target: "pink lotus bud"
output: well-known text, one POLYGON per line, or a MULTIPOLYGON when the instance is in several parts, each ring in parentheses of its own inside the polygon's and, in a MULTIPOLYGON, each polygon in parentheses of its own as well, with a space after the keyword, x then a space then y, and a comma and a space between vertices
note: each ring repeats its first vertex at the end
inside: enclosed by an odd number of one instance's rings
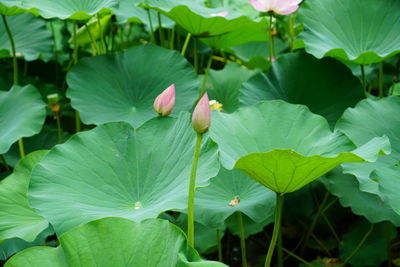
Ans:
POLYGON ((192 115, 192 126, 197 133, 202 134, 208 131, 209 128, 211 123, 211 113, 208 96, 206 92, 201 99, 200 99, 195 108, 192 115))
POLYGON ((154 109, 159 115, 164 116, 168 116, 173 110, 175 103, 175 86, 176 85, 172 84, 159 95, 157 97, 154 102, 153 107, 154 109))
POLYGON ((253 6, 255 9, 261 12, 270 12, 270 11, 283 15, 287 15, 292 13, 296 11, 299 7, 299 4, 304 0, 248 0, 253 6))

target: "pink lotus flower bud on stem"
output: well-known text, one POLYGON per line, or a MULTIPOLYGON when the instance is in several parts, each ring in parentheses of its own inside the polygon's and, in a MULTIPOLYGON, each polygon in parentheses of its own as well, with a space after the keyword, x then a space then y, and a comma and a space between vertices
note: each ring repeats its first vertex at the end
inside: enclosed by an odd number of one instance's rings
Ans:
POLYGON ((248 0, 253 7, 257 10, 261 12, 274 12, 281 15, 288 15, 296 11, 299 7, 299 4, 304 0, 248 0))
POLYGON ((211 123, 211 111, 209 103, 209 99, 207 93, 205 93, 201 99, 200 99, 195 108, 192 115, 192 126, 194 129, 198 134, 202 134, 208 131, 209 128, 211 123))
POLYGON ((153 104, 154 109, 159 115, 164 116, 168 116, 173 110, 175 103, 175 86, 176 85, 172 84, 159 95, 158 95, 153 104))

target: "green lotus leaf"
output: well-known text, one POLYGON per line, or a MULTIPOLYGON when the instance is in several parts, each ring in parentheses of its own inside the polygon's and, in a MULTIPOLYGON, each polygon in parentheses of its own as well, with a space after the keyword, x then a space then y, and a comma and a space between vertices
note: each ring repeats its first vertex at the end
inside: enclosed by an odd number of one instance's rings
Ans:
POLYGON ((363 216, 372 223, 377 223, 387 221, 391 221, 395 226, 400 226, 400 215, 396 213, 390 205, 387 197, 383 196, 383 198, 376 194, 370 193, 360 190, 360 184, 355 176, 348 174, 343 174, 342 168, 339 167, 324 176, 321 180, 332 194, 339 198, 340 204, 344 207, 350 207, 354 214, 363 216))
POLYGON ((353 76, 350 70, 345 66, 332 59, 325 59, 319 60, 305 53, 293 53, 282 56, 272 66, 268 74, 260 73, 254 76, 242 85, 240 99, 241 105, 251 105, 263 100, 281 99, 294 104, 302 104, 308 106, 312 112, 324 116, 328 121, 333 126, 347 108, 355 106, 358 102, 364 98, 364 91, 359 80, 353 76))
POLYGON ((45 229, 48 227, 48 222, 42 217, 36 214, 34 210, 28 206, 27 194, 32 168, 46 155, 47 151, 38 151, 30 154, 19 162, 12 174, 0 182, 0 240, 4 240, 14 238, 19 238, 31 242, 45 229))
POLYGON ((209 186, 196 190, 195 199, 195 220, 205 225, 215 228, 223 227, 227 218, 237 212, 241 212, 246 215, 252 220, 259 223, 269 219, 269 223, 273 221, 275 206, 276 196, 274 192, 266 188, 255 181, 239 170, 227 170, 222 168, 216 177, 212 179, 209 186))
POLYGON ((137 223, 123 218, 106 218, 101 220, 93 221, 85 225, 76 228, 60 236, 60 246, 56 248, 44 247, 35 247, 24 251, 14 256, 6 263, 5 267, 65 267, 69 266, 80 267, 105 266, 123 267, 128 266, 164 267, 171 266, 205 266, 210 267, 227 266, 222 263, 202 260, 198 253, 187 244, 185 234, 177 227, 165 220, 152 219, 137 223))
POLYGON ((76 20, 86 20, 98 13, 105 13, 110 12, 111 8, 115 7, 119 4, 118 0, 89 0, 85 1, 79 0, 71 0, 67 1, 63 0, 21 0, 22 4, 21 8, 28 9, 36 9, 42 17, 47 19, 52 18, 58 18, 63 20, 67 19, 76 20))
POLYGON ((174 21, 191 34, 200 38, 203 42, 212 47, 217 48, 222 48, 234 46, 253 41, 266 41, 267 37, 266 32, 268 23, 263 19, 257 22, 239 13, 234 12, 230 9, 210 9, 198 1, 188 0, 172 0, 168 1, 158 0, 146 0, 140 5, 146 8, 154 9, 168 17, 174 21), (221 15, 224 11, 226 13, 221 15))
POLYGON ((198 82, 192 66, 178 52, 165 49, 152 45, 144 45, 131 48, 120 54, 112 55, 105 55, 83 59, 68 73, 67 80, 70 87, 67 92, 67 96, 71 99, 72 106, 80 112, 82 121, 87 124, 99 124, 117 121, 125 121, 136 127, 148 120, 159 115, 153 109, 153 103, 156 97, 169 86, 174 83, 176 87, 176 102, 173 115, 179 114, 181 110, 190 110, 198 95, 198 82))
POLYGON ((76 44, 75 43, 80 46, 85 45, 91 43, 100 39, 107 33, 111 25, 110 23, 111 19, 111 15, 105 15, 105 16, 99 19, 96 17, 94 17, 87 23, 83 26, 77 30, 75 39, 73 35, 70 39, 68 43, 76 44))
MULTIPOLYGON (((125 122, 104 124, 92 130, 74 135, 67 142, 52 149, 33 171, 29 194, 30 203, 39 213, 50 221, 57 233, 65 232, 74 227, 92 220, 107 217, 122 217, 137 221, 157 217, 159 213, 169 210, 187 208, 187 193, 191 166, 195 143, 196 135, 191 126, 190 113, 181 113, 178 119, 168 118, 156 118, 135 129, 125 122)), ((206 138, 203 142, 198 170, 197 186, 206 186, 210 178, 215 176, 219 170, 216 145, 206 138)))
MULTIPOLYGON (((6 19, 12 33, 16 48, 17 57, 23 57, 26 61, 31 61, 41 58, 39 59, 49 60, 53 54, 53 41, 51 33, 46 27, 45 22, 39 18, 36 17, 32 14, 26 13, 28 14, 21 14, 7 17, 6 19)), ((0 57, 11 57, 11 45, 3 23, 0 19, 0 57)))
POLYGON ((19 0, 0 0, 0 15, 11 16, 19 14, 26 12, 25 10, 21 8, 22 4, 23 3, 19 0))
POLYGON ((221 70, 210 70, 209 75, 207 89, 208 94, 210 99, 217 100, 218 102, 223 104, 223 111, 229 113, 233 112, 239 108, 239 94, 242 83, 248 80, 254 73, 236 63, 229 63, 221 70))
POLYGON ((46 116, 46 111, 45 106, 38 91, 31 84, 23 87, 18 86, 14 86, 8 91, 0 91, 0 154, 3 154, 8 151, 11 145, 22 137, 28 137, 40 132, 46 116))
POLYGON ((231 114, 226 114, 219 112, 214 113, 213 123, 211 127, 211 138, 218 144, 221 155, 221 163, 228 169, 240 169, 265 186, 276 192, 283 193, 292 192, 297 190, 345 162, 358 162, 375 161, 378 153, 388 153, 390 149, 388 137, 377 137, 362 146, 355 148, 350 140, 344 135, 337 131, 332 133, 326 120, 321 116, 311 113, 306 106, 290 104, 280 100, 273 100, 259 103, 255 105, 242 108, 231 114))
POLYGON ((369 64, 379 62, 400 52, 400 21, 397 16, 400 12, 400 2, 396 0, 377 1, 373 0, 356 0, 352 1, 344 0, 310 0, 303 4, 299 13, 299 21, 303 21, 305 29, 301 36, 304 41, 307 52, 312 54, 318 58, 329 56, 344 61, 350 61, 357 64, 369 64))
POLYGON ((366 164, 347 164, 343 165, 344 172, 355 175, 359 183, 360 190, 379 196, 383 201, 387 201, 390 206, 400 215, 400 200, 398 195, 399 185, 399 178, 398 173, 400 170, 399 166, 400 158, 400 138, 399 134, 400 128, 400 121, 396 115, 400 108, 400 97, 396 96, 390 97, 378 100, 367 99, 360 102, 355 108, 349 109, 344 113, 342 118, 337 123, 336 128, 343 132, 357 145, 362 143, 370 137, 382 134, 387 135, 392 146, 392 151, 391 155, 379 158, 377 162, 370 165, 366 164))

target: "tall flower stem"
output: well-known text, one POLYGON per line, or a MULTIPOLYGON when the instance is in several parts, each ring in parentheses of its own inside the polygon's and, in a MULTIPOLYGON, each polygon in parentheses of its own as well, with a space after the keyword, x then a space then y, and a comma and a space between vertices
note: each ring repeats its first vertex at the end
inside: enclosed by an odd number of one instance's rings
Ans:
POLYGON ((247 267, 247 263, 246 248, 246 243, 244 230, 244 226, 243 221, 242 214, 239 210, 237 213, 238 225, 240 235, 241 249, 242 265, 243 267, 247 267))
POLYGON ((223 262, 222 249, 221 238, 220 234, 220 230, 218 229, 216 229, 216 236, 218 247, 218 261, 222 263, 223 262))
POLYGON ((150 28, 151 34, 151 43, 155 43, 155 39, 153 26, 151 17, 150 10, 148 9, 146 9, 149 21, 150 28))
POLYGON ((191 37, 191 33, 188 33, 186 37, 185 41, 182 48, 181 55, 184 56, 185 56, 186 51, 191 37))
MULTIPOLYGON (((278 232, 277 249, 277 255, 278 267, 283 267, 283 244, 282 231, 280 231, 278 232)), ((283 209, 284 203, 284 198, 282 194, 282 199, 280 205, 283 206, 279 208, 283 209)), ((282 222, 282 217, 281 220, 282 222)))
POLYGON ((157 13, 158 17, 159 33, 160 42, 160 46, 163 47, 164 43, 164 32, 162 26, 161 16, 160 12, 157 13))
POLYGON ((13 61, 13 75, 14 81, 13 79, 13 84, 16 85, 18 84, 18 64, 16 54, 15 42, 14 41, 11 30, 10 29, 5 15, 2 15, 2 20, 10 42, 12 55, 13 61))
POLYGON ((194 247, 194 200, 195 188, 196 178, 197 168, 200 152, 200 148, 203 135, 201 134, 197 134, 196 143, 193 158, 191 172, 190 177, 188 203, 188 241, 191 246, 194 247))
MULTIPOLYGON (((77 23, 74 19, 73 26, 73 38, 74 42, 73 57, 73 63, 74 65, 77 64, 78 60, 78 53, 77 34, 77 23)), ((81 128, 80 116, 79 111, 75 110, 75 124, 76 132, 80 132, 81 128)))
POLYGON ((274 44, 272 30, 273 32, 273 14, 271 11, 270 15, 269 26, 268 34, 269 38, 269 61, 272 63, 274 56, 274 44))
POLYGON ((281 221, 283 209, 283 195, 279 193, 276 193, 276 202, 275 219, 273 233, 269 247, 264 267, 270 267, 274 250, 275 248, 279 233, 281 224, 281 221))
POLYGON ((360 65, 361 69, 361 75, 362 85, 364 89, 365 91, 366 89, 366 83, 365 70, 365 66, 362 64, 360 65))
POLYGON ((211 54, 207 63, 207 65, 204 76, 202 83, 202 86, 200 92, 200 97, 205 93, 208 79, 209 75, 209 72, 211 68, 213 57, 211 54))

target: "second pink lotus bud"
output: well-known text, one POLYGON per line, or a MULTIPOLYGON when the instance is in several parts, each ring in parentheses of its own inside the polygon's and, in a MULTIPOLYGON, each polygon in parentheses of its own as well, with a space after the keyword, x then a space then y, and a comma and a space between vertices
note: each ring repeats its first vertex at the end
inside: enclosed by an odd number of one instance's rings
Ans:
POLYGON ((175 86, 176 85, 172 84, 159 95, 157 97, 154 102, 153 107, 156 112, 160 115, 163 116, 167 116, 171 113, 172 113, 175 103, 175 86))
POLYGON ((208 96, 206 92, 201 99, 200 99, 195 108, 192 115, 192 125, 194 129, 197 133, 202 134, 208 131, 209 128, 211 123, 211 113, 208 96))

